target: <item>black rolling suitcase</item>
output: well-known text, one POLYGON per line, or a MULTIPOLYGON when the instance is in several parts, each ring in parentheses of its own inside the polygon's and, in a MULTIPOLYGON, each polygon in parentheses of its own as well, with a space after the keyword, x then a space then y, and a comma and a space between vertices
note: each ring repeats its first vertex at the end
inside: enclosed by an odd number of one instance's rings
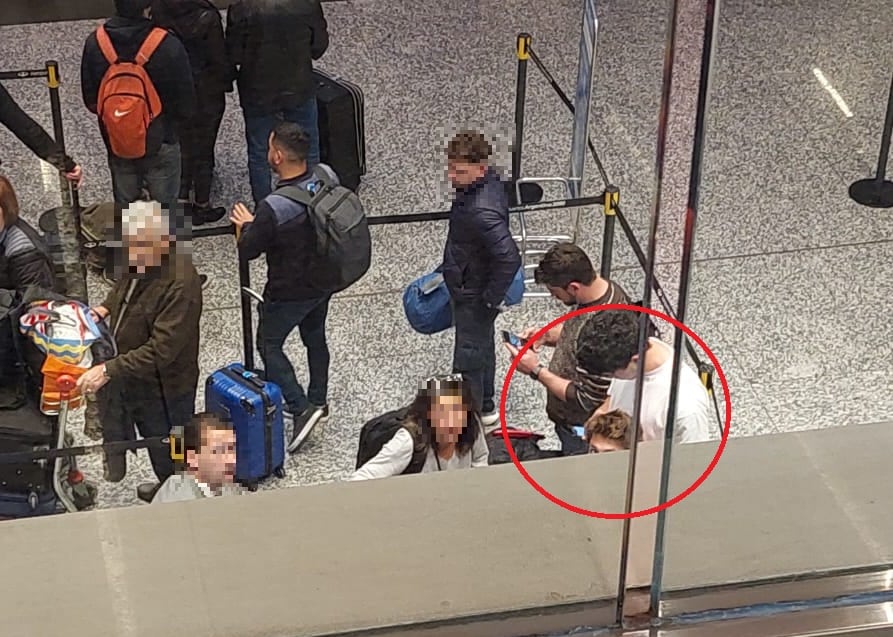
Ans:
POLYGON ((334 169, 342 185, 355 191, 358 187, 362 176, 366 174, 366 161, 364 119, 364 97, 361 89, 356 85, 320 70, 314 70, 313 74, 316 90, 321 161, 334 169))

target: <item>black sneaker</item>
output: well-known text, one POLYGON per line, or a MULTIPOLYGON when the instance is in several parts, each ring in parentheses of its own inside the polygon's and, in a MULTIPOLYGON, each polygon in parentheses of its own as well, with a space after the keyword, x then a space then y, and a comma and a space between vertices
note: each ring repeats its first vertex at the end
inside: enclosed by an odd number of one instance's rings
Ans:
POLYGON ((327 420, 328 416, 328 406, 316 406, 312 405, 299 415, 293 415, 293 421, 292 438, 288 445, 287 449, 289 453, 295 453, 306 441, 313 429, 316 425, 327 420))
POLYGON ((193 205, 192 214, 193 226, 200 226, 209 223, 214 223, 220 221, 226 214, 226 208, 222 207, 200 207, 197 205, 193 205))

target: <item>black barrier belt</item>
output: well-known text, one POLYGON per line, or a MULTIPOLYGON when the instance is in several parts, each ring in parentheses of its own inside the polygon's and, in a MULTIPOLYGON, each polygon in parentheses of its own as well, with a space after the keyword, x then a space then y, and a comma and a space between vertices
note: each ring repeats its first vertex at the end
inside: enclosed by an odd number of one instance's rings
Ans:
POLYGON ((130 450, 135 451, 142 448, 166 448, 171 446, 171 437, 153 437, 135 441, 122 441, 93 445, 69 447, 58 449, 38 450, 27 452, 0 453, 0 465, 7 464, 19 464, 43 460, 53 460, 60 457, 66 458, 91 455, 103 453, 122 453, 130 450))
MULTIPOLYGON (((509 208, 508 213, 514 214, 598 205, 604 205, 604 195, 557 200, 515 206, 509 208)), ((368 225, 384 225, 410 223, 418 223, 449 220, 450 216, 450 210, 407 214, 367 216, 368 225)), ((234 234, 234 227, 230 224, 208 228, 197 228, 192 231, 192 238, 230 235, 234 234)))
POLYGON ((0 71, 0 80, 7 81, 11 80, 35 78, 48 78, 48 71, 45 69, 8 71, 0 71))
MULTIPOLYGON (((716 396, 714 382, 715 370, 711 364, 701 359, 691 342, 686 337, 685 342, 686 350, 695 364, 702 382, 713 400, 715 413, 721 436, 724 432, 723 421, 716 396)), ((647 258, 619 204, 614 204, 614 210, 626 237, 640 265, 644 270, 647 266, 647 258)), ((551 74, 531 46, 528 50, 531 59, 561 100, 573 115, 576 109, 568 96, 551 74)), ((665 311, 670 317, 676 318, 677 314, 657 278, 652 277, 652 288, 665 311)), ((591 138, 588 135, 587 140, 590 152, 599 173, 606 187, 612 184, 591 138)))

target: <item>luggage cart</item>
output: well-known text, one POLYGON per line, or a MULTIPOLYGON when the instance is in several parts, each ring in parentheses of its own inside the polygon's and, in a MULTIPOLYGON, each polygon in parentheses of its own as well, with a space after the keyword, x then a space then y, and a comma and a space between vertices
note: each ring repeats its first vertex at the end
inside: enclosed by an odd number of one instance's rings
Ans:
MULTIPOLYGON (((43 382, 40 393, 40 413, 55 420, 55 449, 64 449, 74 438, 68 431, 69 419, 72 412, 79 408, 87 398, 76 391, 77 375, 87 369, 77 369, 73 366, 62 362, 48 354, 42 368, 43 382)), ((78 467, 76 456, 66 457, 59 456, 54 459, 52 483, 59 504, 68 512, 83 510, 93 505, 97 494, 97 488, 85 480, 78 467)))

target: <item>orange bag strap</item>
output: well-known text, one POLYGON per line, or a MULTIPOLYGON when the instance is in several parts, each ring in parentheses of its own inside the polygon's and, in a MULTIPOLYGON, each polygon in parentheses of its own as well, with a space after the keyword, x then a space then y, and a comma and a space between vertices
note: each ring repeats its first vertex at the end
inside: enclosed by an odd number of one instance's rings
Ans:
POLYGON ((110 65, 115 64, 118 60, 118 55, 103 25, 96 30, 96 37, 98 45, 104 57, 110 65))
POLYGON ((155 27, 150 33, 139 49, 136 56, 136 63, 142 67, 146 64, 167 35, 167 30, 155 27))

